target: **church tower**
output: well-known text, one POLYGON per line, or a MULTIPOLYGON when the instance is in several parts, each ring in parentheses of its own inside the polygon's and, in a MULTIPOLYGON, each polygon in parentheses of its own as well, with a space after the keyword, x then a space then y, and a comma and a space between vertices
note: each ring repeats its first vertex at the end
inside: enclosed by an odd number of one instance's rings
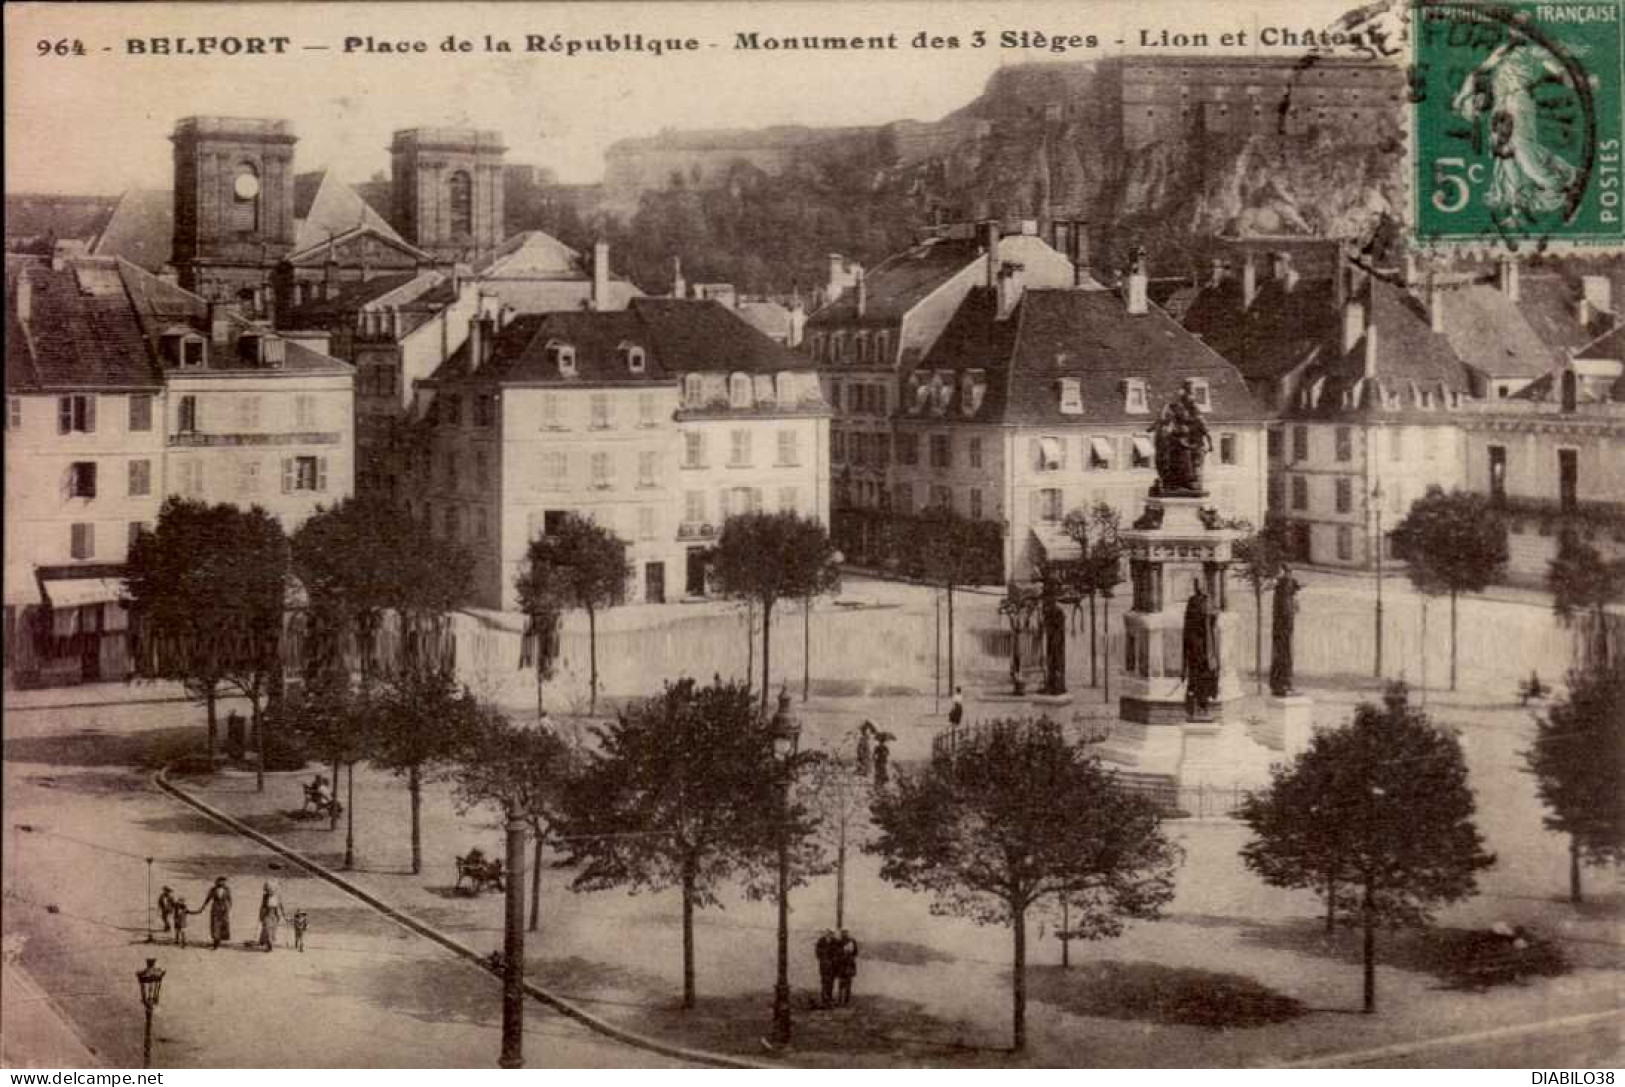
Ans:
POLYGON ((212 300, 237 301, 260 296, 268 285, 272 267, 292 250, 295 238, 293 156, 297 140, 288 121, 198 116, 179 120, 171 137, 174 150, 174 230, 171 259, 178 271, 181 286, 212 300))
POLYGON ((497 131, 453 128, 415 128, 396 132, 391 146, 393 215, 394 225, 409 242, 443 260, 475 263, 490 255, 505 238, 502 137, 497 131))

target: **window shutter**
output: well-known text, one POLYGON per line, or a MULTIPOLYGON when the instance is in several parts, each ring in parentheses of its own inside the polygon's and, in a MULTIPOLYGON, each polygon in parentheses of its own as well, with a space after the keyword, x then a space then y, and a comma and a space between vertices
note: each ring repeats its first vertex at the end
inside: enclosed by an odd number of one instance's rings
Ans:
POLYGON ((295 481, 294 477, 295 469, 294 459, 285 457, 282 461, 282 493, 291 493, 294 489, 295 481))
POLYGON ((87 433, 94 433, 96 429, 96 415, 97 395, 91 394, 85 396, 85 424, 84 428, 87 433))
POLYGON ((97 463, 90 462, 85 465, 86 472, 85 485, 83 489, 87 498, 94 498, 97 494, 97 463))
POLYGON ((326 492, 328 487, 328 461, 327 457, 323 456, 317 458, 317 469, 316 490, 319 492, 326 492))
POLYGON ((67 434, 72 430, 73 414, 73 402, 71 397, 64 396, 58 398, 58 434, 67 434))

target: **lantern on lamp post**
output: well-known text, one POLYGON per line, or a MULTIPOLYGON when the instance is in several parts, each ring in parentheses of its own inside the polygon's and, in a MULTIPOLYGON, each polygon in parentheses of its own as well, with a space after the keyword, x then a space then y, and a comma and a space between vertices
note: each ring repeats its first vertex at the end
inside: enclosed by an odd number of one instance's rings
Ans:
POLYGON ((780 774, 780 800, 777 841, 777 951, 773 1009, 772 1043, 777 1048, 788 1047, 792 1036, 791 992, 789 979, 788 934, 789 843, 790 797, 799 745, 799 724, 789 713, 790 697, 781 687, 777 710, 770 724, 776 767, 780 774))
POLYGON ((153 1013, 159 1002, 161 986, 166 971, 156 965, 156 960, 149 958, 146 962, 146 966, 136 974, 140 989, 140 995, 145 1015, 145 1023, 143 1049, 143 1068, 152 1068, 152 1035, 153 1013))

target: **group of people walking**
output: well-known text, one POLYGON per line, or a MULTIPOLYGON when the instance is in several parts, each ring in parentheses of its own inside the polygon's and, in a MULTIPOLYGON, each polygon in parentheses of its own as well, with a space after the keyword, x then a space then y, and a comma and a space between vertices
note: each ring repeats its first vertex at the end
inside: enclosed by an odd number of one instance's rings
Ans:
MULTIPOLYGON (((173 934, 173 943, 179 947, 188 947, 187 930, 189 917, 208 911, 210 947, 215 950, 231 941, 232 892, 226 877, 220 876, 208 890, 201 905, 195 909, 189 908, 184 895, 177 894, 169 885, 162 887, 157 904, 164 932, 173 934)), ((276 947, 281 926, 290 921, 275 884, 267 881, 264 885, 259 912, 260 931, 256 946, 269 953, 276 947)), ((300 909, 291 916, 295 949, 302 952, 308 927, 308 914, 300 909)))
POLYGON ((859 945, 844 927, 838 935, 832 930, 826 929, 816 942, 815 949, 820 977, 821 1005, 826 1008, 850 1005, 853 982, 856 976, 859 945))

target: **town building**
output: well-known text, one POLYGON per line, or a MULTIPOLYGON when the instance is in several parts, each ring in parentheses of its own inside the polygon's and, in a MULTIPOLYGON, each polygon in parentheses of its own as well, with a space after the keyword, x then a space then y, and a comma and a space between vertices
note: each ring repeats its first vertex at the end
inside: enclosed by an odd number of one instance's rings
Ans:
POLYGON ((292 533, 319 504, 332 504, 351 493, 353 476, 352 372, 349 366, 236 313, 225 302, 210 303, 123 260, 88 257, 70 261, 8 263, 6 487, 7 500, 5 580, 8 669, 32 683, 122 677, 128 672, 120 582, 130 543, 141 530, 153 526, 166 495, 266 508, 292 533))
POLYGON ((465 128, 425 127, 396 131, 390 148, 394 223, 411 243, 443 262, 477 263, 487 258, 505 238, 503 158, 506 150, 499 132, 465 128))
POLYGON ((525 231, 508 238, 473 271, 483 290, 519 315, 581 309, 597 300, 600 309, 623 309, 632 298, 643 296, 641 290, 610 271, 606 245, 603 262, 596 259, 598 248, 587 257, 542 231, 525 231))
POLYGON ((626 309, 483 316, 472 325, 464 345, 418 387, 401 464, 406 507, 442 535, 467 547, 475 558, 477 604, 506 610, 518 606, 514 586, 530 542, 570 513, 588 517, 626 539, 636 572, 627 598, 652 604, 705 591, 701 550, 711 544, 728 515, 752 509, 785 508, 828 519, 828 415, 810 361, 774 343, 715 302, 634 298, 626 309))
MULTIPOLYGON (((1004 269, 1030 287, 1070 287, 1077 276, 1072 259, 1040 238, 1035 221, 1014 221, 1006 223, 958 224, 934 230, 921 244, 854 275, 849 288, 844 281, 848 269, 838 256, 831 256, 830 300, 807 319, 803 348, 819 368, 825 395, 836 415, 831 427, 831 460, 835 476, 832 532, 844 553, 860 560, 873 548, 892 498, 893 421, 902 403, 901 377, 924 358, 973 287, 993 283, 1004 269)), ((1082 240, 1083 230, 1074 228, 1068 236, 1082 240)))
POLYGON ((1029 579, 1045 559, 1076 557, 1076 546, 1061 530, 1066 513, 1105 503, 1129 523, 1139 514, 1156 473, 1151 426, 1188 381, 1213 438, 1203 477, 1213 505, 1223 517, 1259 521, 1264 505, 1263 449, 1266 419, 1237 370, 1148 300, 1144 271, 1130 271, 1120 289, 1105 289, 1087 275, 1079 287, 1028 286, 1020 273, 1003 265, 993 284, 972 288, 931 350, 908 371, 903 399, 894 416, 894 458, 890 519, 904 523, 933 507, 948 507, 967 517, 998 525, 1004 578, 1029 579))

